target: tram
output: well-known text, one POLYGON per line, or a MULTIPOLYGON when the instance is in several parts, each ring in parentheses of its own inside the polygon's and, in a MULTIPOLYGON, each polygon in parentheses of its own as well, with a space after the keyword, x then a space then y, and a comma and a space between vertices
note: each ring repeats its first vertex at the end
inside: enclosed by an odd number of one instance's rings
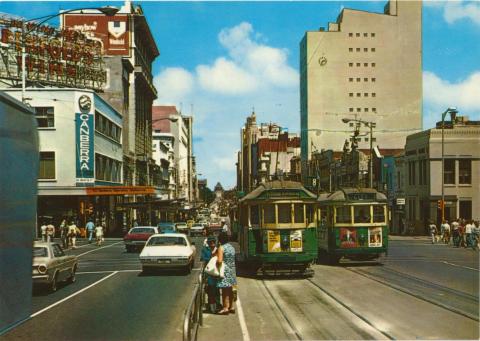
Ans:
POLYGON ((261 184, 261 185, 238 201, 239 212, 238 237, 240 251, 238 259, 239 263, 255 274, 259 269, 264 272, 272 270, 276 273, 285 272, 310 274, 314 272, 309 267, 317 258, 317 246, 315 216, 314 218, 316 196, 307 190, 298 182, 277 180, 261 184))
POLYGON ((387 199, 384 194, 373 189, 367 188, 343 188, 333 192, 320 194, 317 200, 317 231, 319 260, 333 264, 337 264, 342 257, 354 260, 370 260, 378 258, 382 254, 386 254, 388 250, 388 235, 389 231, 387 223, 387 199))

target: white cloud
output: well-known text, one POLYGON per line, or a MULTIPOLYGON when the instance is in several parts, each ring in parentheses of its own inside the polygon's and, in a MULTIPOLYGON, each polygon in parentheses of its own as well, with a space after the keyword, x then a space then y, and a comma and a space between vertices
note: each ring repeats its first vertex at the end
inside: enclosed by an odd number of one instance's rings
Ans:
POLYGON ((241 94, 253 91, 256 89, 257 85, 256 79, 231 61, 226 60, 225 58, 221 57, 216 60, 213 66, 201 65, 196 69, 199 82, 202 87, 207 90, 224 94, 241 94))
POLYGON ((168 68, 162 71, 159 75, 155 76, 153 81, 158 93, 158 98, 155 103, 164 105, 169 104, 177 104, 186 96, 190 94, 194 86, 194 78, 192 74, 183 68, 174 67, 168 68))
POLYGON ((432 72, 425 71, 423 74, 423 86, 425 110, 424 114, 425 128, 433 126, 435 122, 439 120, 438 117, 439 113, 443 112, 446 108, 454 106, 458 108, 460 115, 465 115, 470 116, 470 119, 477 119, 480 114, 480 71, 474 72, 467 79, 454 83, 442 79, 432 72))
POLYGON ((236 170, 236 166, 235 164, 237 160, 234 151, 232 151, 232 155, 230 156, 225 157, 221 158, 222 157, 217 157, 213 158, 213 162, 217 169, 221 171, 234 171, 236 170))
POLYGON ((446 22, 453 25, 456 21, 466 19, 473 21, 475 24, 480 25, 480 3, 476 1, 425 1, 424 4, 429 7, 434 8, 443 9, 443 16, 446 22))

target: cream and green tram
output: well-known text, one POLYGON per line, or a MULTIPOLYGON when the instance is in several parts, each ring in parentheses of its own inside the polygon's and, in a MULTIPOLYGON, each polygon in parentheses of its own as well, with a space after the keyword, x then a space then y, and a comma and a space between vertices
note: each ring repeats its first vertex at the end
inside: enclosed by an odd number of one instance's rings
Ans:
POLYGON ((386 254, 388 250, 388 236, 389 232, 388 223, 387 197, 374 189, 366 188, 343 188, 334 192, 320 194, 317 200, 317 231, 319 260, 324 260, 336 265, 342 257, 354 260, 371 260, 377 258, 382 254, 386 254))
POLYGON ((250 270, 255 272, 259 269, 280 271, 285 270, 304 272, 310 272, 309 267, 317 258, 317 248, 315 214, 315 208, 316 196, 297 182, 276 180, 262 184, 240 200, 238 205, 239 211, 238 239, 240 246, 240 252, 238 260, 250 270))

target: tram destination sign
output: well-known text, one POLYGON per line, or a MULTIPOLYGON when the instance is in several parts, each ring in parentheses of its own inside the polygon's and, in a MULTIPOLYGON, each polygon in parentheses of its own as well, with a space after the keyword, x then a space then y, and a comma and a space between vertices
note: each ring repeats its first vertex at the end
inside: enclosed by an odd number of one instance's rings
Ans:
POLYGON ((22 75, 22 48, 25 47, 26 54, 25 63, 26 76, 27 82, 47 85, 83 88, 102 90, 106 84, 107 76, 102 57, 102 41, 90 38, 78 31, 67 29, 62 30, 44 25, 40 26, 32 22, 26 22, 16 19, 0 18, 0 79, 10 81, 14 87, 21 83, 22 75))

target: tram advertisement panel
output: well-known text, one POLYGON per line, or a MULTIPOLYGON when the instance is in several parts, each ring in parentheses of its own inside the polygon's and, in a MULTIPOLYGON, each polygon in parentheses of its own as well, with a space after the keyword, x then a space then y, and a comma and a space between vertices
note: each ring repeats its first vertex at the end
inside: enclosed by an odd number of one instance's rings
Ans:
POLYGON ((357 232, 356 228, 340 228, 340 247, 343 248, 354 248, 358 246, 357 236, 357 232))
POLYGON ((290 238, 290 251, 293 252, 302 252, 303 248, 302 241, 302 230, 293 230, 295 231, 291 231, 290 238))
POLYGON ((382 228, 380 227, 373 227, 375 228, 370 228, 368 229, 368 233, 369 247, 382 247, 382 228))
POLYGON ((270 231, 272 230, 268 231, 268 252, 281 252, 280 233, 280 231, 270 231))

